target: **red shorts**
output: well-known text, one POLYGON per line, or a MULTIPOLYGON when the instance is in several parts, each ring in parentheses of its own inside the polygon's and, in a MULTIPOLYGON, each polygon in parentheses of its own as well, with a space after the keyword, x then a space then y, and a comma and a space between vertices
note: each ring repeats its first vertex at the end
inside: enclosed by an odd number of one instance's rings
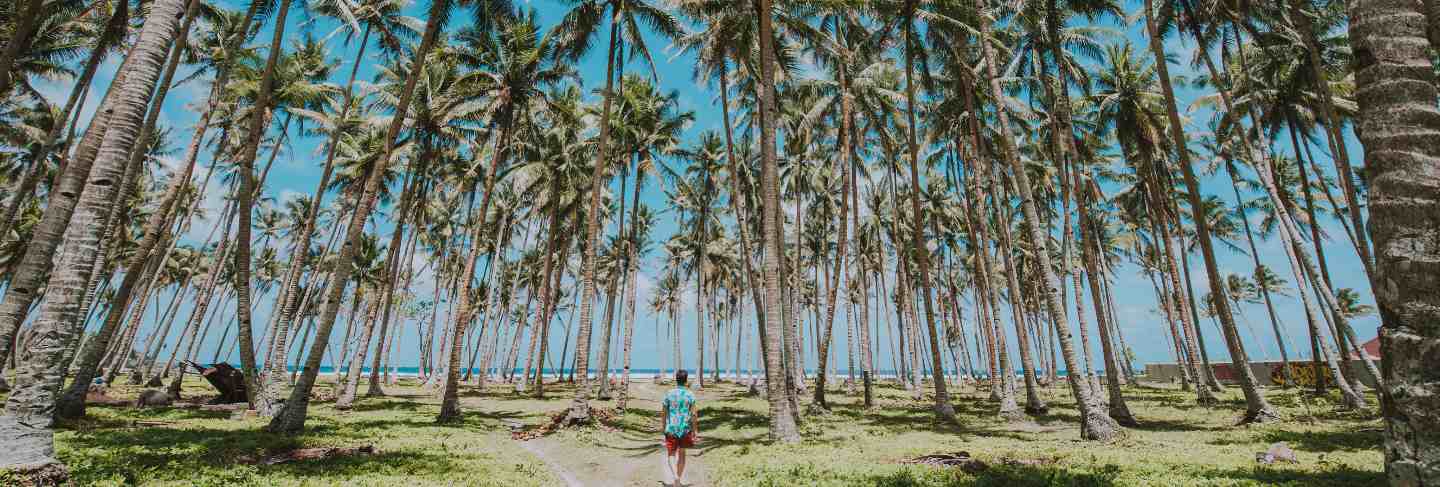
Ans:
POLYGON ((664 436, 664 443, 668 454, 673 456, 678 448, 692 448, 696 440, 696 433, 692 430, 682 437, 677 437, 667 434, 664 436))

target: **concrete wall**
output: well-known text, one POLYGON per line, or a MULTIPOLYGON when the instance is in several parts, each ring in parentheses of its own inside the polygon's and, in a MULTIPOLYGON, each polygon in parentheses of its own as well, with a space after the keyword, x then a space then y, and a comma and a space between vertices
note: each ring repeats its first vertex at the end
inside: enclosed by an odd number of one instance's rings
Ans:
MULTIPOLYGON (((1282 386, 1286 380, 1282 363, 1278 361, 1250 362, 1252 372, 1260 384, 1266 386, 1282 386)), ((1151 380, 1163 382, 1179 382, 1181 377, 1180 366, 1174 363, 1151 363, 1145 365, 1145 374, 1151 380)), ((1300 362, 1292 361, 1290 365, 1290 376, 1292 384, 1302 386, 1311 386, 1315 384, 1316 369, 1313 362, 1308 361, 1300 362)), ((1239 381, 1231 362, 1218 363, 1212 362, 1212 369, 1217 379, 1224 383, 1233 384, 1239 381)), ((1359 379, 1366 387, 1375 387, 1375 382, 1367 370, 1362 361, 1356 360, 1351 362, 1351 369, 1347 377, 1359 379)), ((1318 369, 1325 374, 1326 380, 1330 381, 1329 370, 1323 366, 1318 369)))

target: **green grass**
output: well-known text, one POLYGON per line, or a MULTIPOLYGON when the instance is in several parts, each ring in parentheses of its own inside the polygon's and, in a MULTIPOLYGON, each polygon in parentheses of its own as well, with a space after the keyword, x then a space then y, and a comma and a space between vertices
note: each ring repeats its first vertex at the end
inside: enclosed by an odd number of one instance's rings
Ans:
POLYGON ((961 425, 938 423, 927 403, 914 402, 901 390, 885 386, 876 397, 880 407, 866 413, 853 398, 832 392, 832 413, 805 416, 799 445, 765 445, 764 403, 757 399, 736 397, 709 405, 702 428, 718 440, 702 445, 721 485, 882 485, 886 486, 1163 485, 1223 486, 1238 485, 1372 485, 1382 482, 1379 421, 1372 415, 1331 413, 1333 403, 1298 395, 1293 391, 1270 391, 1269 396, 1290 421, 1278 424, 1247 427, 1232 426, 1244 410, 1236 392, 1218 408, 1197 408, 1187 394, 1174 390, 1129 388, 1126 392, 1130 407, 1143 424, 1112 445, 1080 441, 1075 406, 1061 388, 1049 390, 1050 415, 1029 421, 1011 424, 997 418, 998 407, 971 390, 953 397, 961 425), (901 460, 926 454, 966 451, 991 467, 971 475, 954 468, 900 464, 901 460), (1299 453, 1300 465, 1262 466, 1254 462, 1254 453, 1264 451, 1276 441, 1286 441, 1299 453))
MULTIPOLYGON (((305 433, 294 437, 261 432, 264 419, 230 419, 230 413, 193 410, 90 407, 87 419, 66 426, 57 436, 57 455, 68 465, 76 485, 296 486, 303 485, 490 485, 511 487, 553 485, 556 481, 547 468, 509 439, 509 428, 501 420, 540 421, 536 413, 501 407, 477 397, 465 397, 467 412, 462 423, 440 426, 432 422, 439 409, 438 401, 411 384, 386 389, 393 397, 360 400, 350 412, 337 411, 328 403, 312 403, 305 433), (302 447, 333 446, 360 446, 374 444, 377 454, 262 466, 239 462, 241 456, 258 457, 302 447), (134 421, 163 422, 158 426, 135 425, 134 421)), ((187 383, 187 394, 213 393, 203 382, 187 383)), ((138 389, 121 387, 117 397, 133 396, 138 389)))
MULTIPOLYGON (((1142 424, 1111 445, 1080 441, 1075 408, 1064 388, 1048 389, 1051 415, 1010 424, 996 417, 996 406, 968 387, 953 397, 961 424, 939 424, 926 402, 915 402, 896 386, 879 387, 876 408, 865 412, 854 396, 831 392, 832 413, 805 416, 800 444, 780 445, 768 441, 766 404, 733 385, 713 385, 702 391, 700 456, 712 482, 722 486, 774 485, 989 486, 1087 485, 1095 486, 1370 485, 1382 483, 1379 420, 1371 413, 1334 412, 1332 398, 1317 398, 1294 391, 1268 390, 1268 397, 1287 419, 1282 423, 1246 427, 1233 425, 1244 409, 1235 389, 1214 409, 1195 406, 1190 395, 1173 389, 1129 388, 1125 392, 1132 410, 1142 424), (925 454, 966 451, 990 466, 972 475, 953 468, 901 464, 901 460, 925 454), (1280 441, 1287 442, 1300 455, 1298 465, 1257 465, 1253 455, 1280 441)), ((547 385, 548 400, 514 396, 505 385, 461 398, 467 414, 462 424, 441 427, 433 423, 439 402, 413 385, 387 388, 395 397, 361 400, 351 412, 336 411, 327 403, 313 404, 306 433, 293 437, 262 433, 259 419, 232 420, 227 413, 172 409, 141 410, 92 406, 88 419, 69 425, 57 436, 58 453, 79 485, 558 485, 559 479, 540 461, 509 439, 508 422, 534 425, 567 405, 573 388, 547 385), (243 464, 236 459, 310 446, 355 446, 375 444, 376 455, 265 466, 243 464), (135 426, 136 420, 165 422, 158 426, 135 426)), ((556 437, 586 456, 624 455, 605 446, 656 433, 657 412, 642 402, 620 415, 615 428, 587 428, 558 432, 556 437)), ((189 393, 199 394, 208 387, 196 381, 189 393)))

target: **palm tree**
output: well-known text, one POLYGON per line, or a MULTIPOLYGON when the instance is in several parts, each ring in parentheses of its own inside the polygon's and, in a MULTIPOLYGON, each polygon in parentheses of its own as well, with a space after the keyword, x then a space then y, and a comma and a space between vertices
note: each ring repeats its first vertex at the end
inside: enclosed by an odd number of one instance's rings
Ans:
POLYGON ((1365 181, 1370 189, 1371 228, 1376 250, 1376 276, 1384 276, 1385 287, 1376 289, 1377 304, 1382 316, 1381 349, 1386 361, 1384 383, 1381 394, 1387 424, 1385 458, 1392 485, 1425 482, 1425 471, 1440 463, 1440 455, 1433 447, 1433 436, 1407 433, 1425 427, 1415 422, 1432 411, 1423 398, 1436 394, 1436 383, 1421 381, 1426 367, 1422 351, 1440 342, 1435 328, 1423 326, 1425 310, 1433 296, 1417 293, 1434 274, 1413 262, 1435 261, 1438 248, 1421 246, 1419 240, 1438 231, 1435 219, 1417 219, 1412 215, 1440 213, 1440 181, 1420 175, 1438 170, 1434 158, 1440 155, 1430 138, 1398 137, 1402 133, 1422 133, 1440 130, 1435 117, 1437 98, 1434 70, 1426 48, 1427 19, 1434 16, 1419 5, 1401 2, 1358 2, 1349 5, 1351 38, 1357 58, 1355 75, 1360 116, 1357 132, 1365 149, 1365 181), (1396 394, 1403 390, 1427 391, 1419 394, 1396 394))
MULTIPOLYGON (((1192 220, 1201 249, 1212 295, 1220 296, 1226 295, 1223 278, 1219 273, 1209 221, 1204 215, 1204 207, 1198 181, 1190 159, 1190 151, 1179 114, 1165 57, 1160 19, 1166 17, 1155 11, 1153 0, 1146 0, 1145 8, 1147 31, 1150 49, 1155 58, 1156 74, 1164 97, 1171 140, 1182 175, 1193 216, 1192 220)), ((1252 372, 1228 302, 1222 299, 1216 301, 1216 309, 1234 368, 1239 372, 1239 381, 1247 403, 1245 422, 1262 422, 1278 419, 1278 413, 1269 404, 1260 390, 1252 372)))
MULTIPOLYGON (((1009 168, 1021 201, 1021 208, 1025 229, 1025 235, 1032 248, 1043 249, 1046 240, 1041 229, 1028 175, 1019 158, 1010 144, 1008 114, 998 105, 1003 99, 993 49, 989 42, 991 28, 986 9, 981 3, 977 2, 980 18, 980 37, 992 99, 997 105, 997 112, 1003 136, 998 140, 1002 156, 1009 168)), ((1088 380, 1075 380, 1073 373, 1069 384, 1081 413, 1082 438, 1107 442, 1117 434, 1118 427, 1108 414, 1099 411, 1088 380)), ((1065 316, 1059 293, 1059 282, 1054 272, 1048 252, 1041 250, 1036 252, 1043 285, 1045 307, 1052 321, 1061 322, 1065 316)), ((1081 371, 1068 327, 1059 327, 1057 332, 1067 371, 1081 371)))
POLYGON ((353 5, 347 0, 339 0, 312 4, 314 13, 344 20, 339 28, 347 28, 345 39, 347 43, 354 36, 357 22, 364 24, 357 52, 340 99, 329 97, 317 106, 297 107, 291 111, 317 125, 321 133, 327 135, 326 156, 319 181, 299 226, 294 229, 298 238, 291 254, 290 265, 277 296, 278 301, 272 312, 279 315, 272 327, 275 338, 270 353, 278 359, 267 362, 262 392, 267 400, 279 396, 287 356, 287 338, 298 313, 300 280, 302 272, 307 264, 314 230, 322 207, 323 195, 330 185, 337 153, 341 144, 340 138, 363 121, 363 117, 352 117, 351 109, 355 104, 355 81, 361 60, 365 59, 372 31, 378 30, 382 33, 379 45, 391 53, 398 53, 401 39, 415 36, 409 19, 398 15, 401 8, 400 0, 381 0, 353 5))
POLYGON ((772 439, 787 443, 797 443, 800 439, 792 407, 786 397, 786 377, 781 364, 781 327, 790 320, 782 314, 781 261, 782 253, 779 189, 779 171, 776 150, 777 109, 775 97, 776 59, 771 0, 756 0, 758 14, 759 32, 760 86, 759 90, 762 200, 763 228, 761 239, 764 254, 762 268, 765 284, 765 300, 766 383, 771 421, 769 434, 772 439))
MULTIPOLYGON (((185 165, 172 179, 159 204, 158 209, 147 218, 142 237, 131 255, 124 279, 109 301, 112 309, 116 309, 115 303, 126 303, 134 285, 140 281, 150 257, 169 225, 170 214, 183 190, 188 188, 193 165, 185 165)), ((82 355, 75 381, 58 403, 56 416, 75 418, 84 415, 84 396, 101 357, 119 325, 119 318, 125 314, 121 311, 108 314, 105 324, 97 332, 97 339, 91 340, 82 355)), ((171 50, 166 70, 154 95, 155 99, 138 136, 142 140, 154 140, 156 123, 185 45, 176 45, 171 50)), ((121 191, 129 192, 142 171, 144 162, 149 156, 143 145, 130 150, 121 191)), ((183 38, 187 35, 200 5, 192 1, 179 28, 179 33, 183 38)), ((113 222, 122 218, 121 210, 126 205, 116 204, 111 207, 106 220, 114 231, 126 226, 125 222, 113 222)), ((97 261, 98 268, 92 273, 87 289, 94 289, 104 273, 104 263, 97 261)), ((103 260, 107 250, 113 253, 115 245, 105 245, 102 241, 102 249, 96 258, 103 260)), ((87 296, 87 300, 93 300, 93 296, 87 296)))
MULTIPOLYGON (((356 194, 353 213, 346 227, 346 239, 330 272, 330 285, 316 330, 317 334, 306 360, 304 372, 294 388, 281 413, 275 416, 267 428, 271 431, 293 433, 302 429, 306 418, 310 390, 319 371, 319 366, 328 345, 329 335, 338 314, 341 296, 352 275, 352 268, 345 264, 353 259, 365 231, 365 225, 375 204, 409 110, 418 80, 452 6, 448 0, 436 0, 430 7, 424 32, 416 49, 388 127, 384 137, 384 147, 377 161, 364 177, 363 189, 356 194)), ((484 3, 476 18, 491 19, 496 12, 507 13, 511 10, 501 0, 484 3)))
POLYGON ((631 50, 640 54, 642 59, 653 67, 648 50, 638 35, 641 31, 639 23, 644 23, 663 36, 672 40, 680 37, 681 27, 677 20, 660 7, 642 0, 578 0, 579 4, 565 16, 558 27, 563 37, 559 51, 560 57, 573 62, 590 50, 592 39, 597 36, 605 11, 609 10, 610 26, 605 85, 600 118, 600 133, 587 204, 580 290, 580 325, 576 342, 576 361, 581 377, 574 400, 567 414, 567 423, 588 423, 591 419, 588 402, 590 385, 588 370, 590 364, 589 353, 592 326, 594 283, 597 264, 598 236, 600 232, 601 195, 610 166, 611 108, 614 95, 618 49, 623 28, 631 50))
MULTIPOLYGON (((510 155, 510 145, 519 128, 519 120, 530 112, 532 106, 544 102, 543 87, 555 84, 570 75, 568 68, 554 62, 561 46, 553 33, 541 36, 534 9, 530 11, 509 14, 494 25, 478 25, 461 35, 476 49, 476 61, 492 71, 478 76, 481 92, 490 94, 494 104, 488 109, 494 126, 492 159, 485 178, 484 190, 478 214, 483 218, 489 213, 497 171, 510 155)), ((437 421, 445 422, 459 418, 458 400, 459 348, 454 345, 464 338, 464 330, 473 314, 471 297, 474 293, 474 282, 467 278, 452 325, 450 365, 446 382, 445 398, 437 421)), ((472 276, 483 246, 479 245, 480 234, 476 232, 461 276, 472 276)))
MULTIPOLYGON (((28 347, 26 359, 17 370, 15 387, 0 418, 0 435, 10 447, 0 454, 0 467, 32 469, 57 463, 53 456, 52 409, 69 363, 64 358, 83 328, 82 299, 89 290, 84 288, 94 270, 95 258, 116 189, 143 121, 150 98, 180 24, 186 2, 179 0, 163 0, 152 5, 142 32, 107 98, 113 99, 110 114, 93 122, 108 125, 104 142, 98 147, 93 174, 77 174, 67 179, 86 189, 82 194, 71 193, 69 204, 63 194, 53 195, 47 213, 70 213, 78 206, 82 224, 70 236, 70 242, 46 288, 47 297, 34 328, 38 336, 47 338, 28 347)), ((37 230, 58 237, 70 219, 47 218, 52 225, 59 224, 60 228, 37 230)), ((77 161, 69 169, 74 171, 91 166, 77 161)))

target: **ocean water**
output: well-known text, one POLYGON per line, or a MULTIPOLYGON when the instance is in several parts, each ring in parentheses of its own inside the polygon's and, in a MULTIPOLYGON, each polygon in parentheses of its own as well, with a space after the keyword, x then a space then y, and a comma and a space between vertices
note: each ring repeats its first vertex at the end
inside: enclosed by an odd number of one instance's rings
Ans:
MULTIPOLYGON (((631 378, 652 378, 658 375, 668 376, 673 373, 671 369, 639 368, 631 368, 631 378)), ((392 367, 389 373, 403 377, 420 375, 420 368, 413 367, 392 367)), ((893 378, 898 375, 892 370, 881 370, 876 372, 876 378, 893 378)), ((326 365, 320 367, 319 373, 325 375, 337 373, 335 367, 326 365)), ((734 376, 728 368, 720 370, 720 376, 729 378, 734 376)), ((547 368, 542 373, 547 376, 553 376, 557 375, 557 369, 547 368)), ((844 370, 839 370, 835 377, 848 378, 848 372, 844 370)), ((763 377, 763 370, 757 369, 752 372, 757 377, 763 377)), ((617 374, 624 373, 622 369, 612 369, 610 374, 617 374)), ((807 369, 805 374, 814 376, 815 369, 807 369)), ((473 374, 480 373, 480 368, 473 368, 469 372, 473 374)), ((1061 377, 1066 377, 1067 373, 1063 369, 1057 373, 1061 377)), ((370 367, 362 367, 363 373, 370 373, 370 367)), ((743 369, 740 374, 743 377, 749 377, 743 369)), ((592 374, 598 373, 599 369, 591 369, 592 374)), ((524 372, 517 368, 512 372, 519 373, 524 372)), ((988 378, 987 374, 978 374, 982 378, 988 378)), ((571 369, 563 369, 563 373, 569 373, 571 369)), ((1097 370, 1096 374, 1103 374, 1103 370, 1097 370)), ((295 371, 295 367, 289 367, 290 371, 295 371)), ((856 377, 861 377, 857 370, 856 377)), ((693 373, 694 369, 686 369, 693 373)), ((1017 369, 1016 376, 1021 373, 1017 369)), ((954 374, 953 370, 946 373, 954 374)), ((707 375, 714 369, 709 369, 707 375)), ((344 370, 343 366, 340 370, 344 370)))

